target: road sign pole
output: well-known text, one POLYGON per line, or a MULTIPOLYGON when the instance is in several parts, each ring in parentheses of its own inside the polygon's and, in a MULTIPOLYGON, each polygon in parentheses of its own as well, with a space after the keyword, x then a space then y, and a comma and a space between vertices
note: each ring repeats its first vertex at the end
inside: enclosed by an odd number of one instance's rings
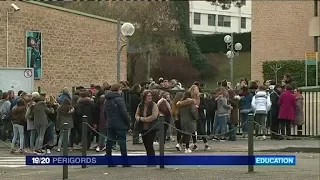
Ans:
POLYGON ((308 72, 307 73, 308 65, 307 66, 308 60, 307 55, 306 53, 305 60, 305 87, 309 86, 308 85, 308 83, 306 82, 308 82, 307 78, 308 72))
POLYGON ((319 85, 318 80, 318 63, 319 57, 318 56, 318 52, 316 52, 316 86, 318 86, 319 85))

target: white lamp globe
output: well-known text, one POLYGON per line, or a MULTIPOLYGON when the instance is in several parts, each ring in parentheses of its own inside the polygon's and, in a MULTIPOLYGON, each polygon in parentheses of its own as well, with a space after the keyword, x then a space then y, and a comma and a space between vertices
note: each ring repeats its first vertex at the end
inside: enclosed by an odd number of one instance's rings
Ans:
POLYGON ((235 50, 238 51, 242 50, 242 44, 240 43, 236 43, 235 46, 235 50))
POLYGON ((135 30, 135 27, 130 23, 124 23, 121 27, 121 32, 124 36, 128 37, 133 35, 135 30))
POLYGON ((229 59, 234 57, 234 53, 232 51, 228 51, 226 54, 227 58, 229 58, 229 59))
POLYGON ((230 35, 226 35, 224 38, 224 42, 227 43, 231 43, 232 39, 230 35))

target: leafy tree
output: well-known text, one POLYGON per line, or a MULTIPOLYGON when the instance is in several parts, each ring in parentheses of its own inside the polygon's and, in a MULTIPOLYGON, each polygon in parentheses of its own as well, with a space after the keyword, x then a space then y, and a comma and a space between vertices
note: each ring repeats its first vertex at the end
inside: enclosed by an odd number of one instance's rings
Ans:
POLYGON ((221 7, 222 9, 226 10, 231 8, 232 4, 236 7, 241 7, 242 5, 242 4, 241 0, 208 0, 206 1, 211 2, 212 5, 216 5, 221 7))

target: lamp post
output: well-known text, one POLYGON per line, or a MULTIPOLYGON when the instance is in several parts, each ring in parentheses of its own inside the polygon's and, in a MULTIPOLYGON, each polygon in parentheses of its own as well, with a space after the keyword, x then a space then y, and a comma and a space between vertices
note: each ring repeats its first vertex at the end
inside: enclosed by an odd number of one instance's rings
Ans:
POLYGON ((234 58, 235 56, 239 56, 239 52, 242 48, 242 44, 240 43, 238 43, 234 44, 233 38, 233 34, 232 32, 230 37, 230 35, 226 35, 224 38, 224 41, 227 45, 227 50, 228 50, 226 54, 227 57, 230 61, 230 81, 233 86, 234 80, 233 81, 234 76, 234 58))
POLYGON ((120 59, 121 51, 123 48, 129 44, 128 38, 134 34, 135 28, 131 23, 124 23, 121 27, 121 23, 119 18, 117 21, 117 83, 121 82, 120 81, 120 69, 121 63, 120 59), (121 45, 120 43, 122 42, 123 44, 121 45), (127 38, 122 38, 125 37, 127 38))

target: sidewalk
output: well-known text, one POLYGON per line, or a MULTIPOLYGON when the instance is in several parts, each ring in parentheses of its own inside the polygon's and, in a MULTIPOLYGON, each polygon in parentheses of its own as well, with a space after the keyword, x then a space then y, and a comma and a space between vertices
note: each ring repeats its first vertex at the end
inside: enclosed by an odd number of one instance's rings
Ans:
MULTIPOLYGON (((312 155, 302 153, 296 154, 297 160, 297 166, 265 166, 261 167, 255 166, 255 173, 251 174, 247 174, 247 166, 219 166, 193 167, 189 166, 185 167, 166 167, 165 169, 141 167, 124 168, 120 167, 113 168, 109 168, 105 166, 89 166, 88 168, 82 169, 78 166, 69 166, 69 179, 74 180, 96 180, 100 179, 111 180, 117 179, 128 180, 148 180, 152 179, 189 180, 199 179, 204 180, 254 180, 258 179, 260 180, 281 179, 300 180, 302 179, 319 180, 319 154, 312 155)), ((32 166, 26 166, 28 167, 10 168, 0 168, 0 175, 2 180, 14 180, 19 179, 30 180, 39 179, 39 177, 43 180, 55 180, 62 179, 62 166, 32 166)))
MULTIPOLYGON (((311 152, 320 153, 320 141, 317 139, 290 140, 272 140, 268 139, 264 141, 258 140, 254 140, 254 151, 268 152, 279 151, 283 152, 287 152, 286 149, 290 152, 311 152), (312 151, 309 150, 312 149, 312 151)), ((208 141, 209 145, 211 149, 207 152, 247 152, 248 147, 248 143, 247 139, 240 139, 240 138, 235 141, 227 141, 223 142, 211 140, 208 141)), ((143 144, 137 145, 133 145, 131 141, 127 142, 127 147, 128 151, 145 151, 143 144)), ((165 151, 171 152, 175 152, 176 150, 175 148, 176 142, 166 142, 165 147, 166 145, 165 151)), ((6 141, 6 145, 0 141, 0 152, 5 151, 10 149, 10 142, 6 141)), ((204 151, 204 145, 202 141, 199 141, 197 144, 199 149, 197 150, 200 152, 204 151)), ((159 146, 155 144, 155 149, 158 150, 159 146)), ((128 140, 129 140, 133 137, 127 136, 128 140)), ((95 145, 97 144, 92 144, 92 149, 95 145)), ((78 146, 77 149, 82 148, 78 146)))

